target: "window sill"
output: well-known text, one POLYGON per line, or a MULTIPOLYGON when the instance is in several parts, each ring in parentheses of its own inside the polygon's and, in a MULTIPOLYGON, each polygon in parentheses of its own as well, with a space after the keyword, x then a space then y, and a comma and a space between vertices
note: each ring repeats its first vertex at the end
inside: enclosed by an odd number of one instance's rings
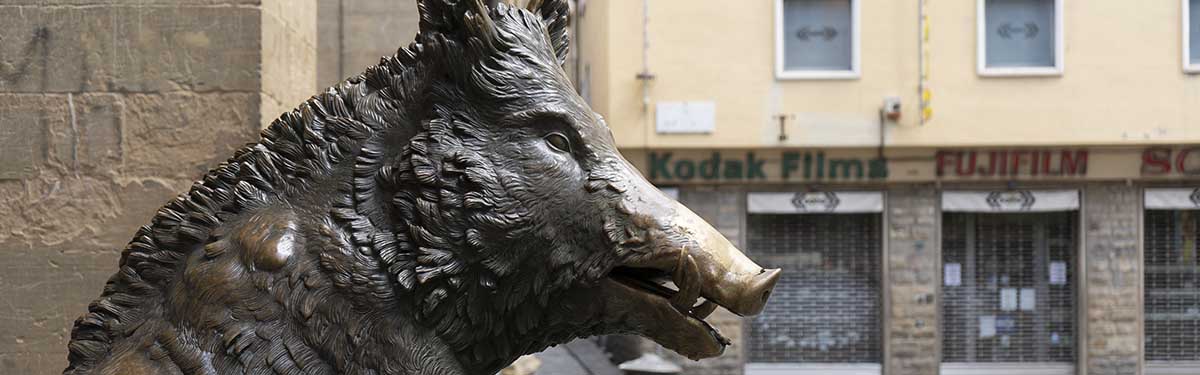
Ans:
POLYGON ((744 374, 749 375, 878 375, 882 373, 882 368, 881 364, 867 363, 838 364, 834 363, 825 364, 821 363, 747 363, 744 368, 744 374))
POLYGON ((1005 67, 1003 68, 983 68, 979 69, 978 74, 983 77, 1059 77, 1063 75, 1063 69, 1056 67, 1005 67))
POLYGON ((1190 65, 1185 65, 1183 70, 1185 74, 1200 74, 1200 64, 1188 64, 1190 65))
POLYGON ((1075 365, 1068 363, 1012 363, 999 362, 995 363, 941 363, 941 375, 981 375, 1004 374, 1041 375, 1073 375, 1075 372, 1075 365))
POLYGON ((1200 361, 1147 361, 1145 367, 1144 371, 1146 375, 1190 375, 1200 373, 1200 361))
POLYGON ((858 80, 862 75, 857 71, 852 70, 832 71, 783 71, 775 73, 778 80, 858 80))

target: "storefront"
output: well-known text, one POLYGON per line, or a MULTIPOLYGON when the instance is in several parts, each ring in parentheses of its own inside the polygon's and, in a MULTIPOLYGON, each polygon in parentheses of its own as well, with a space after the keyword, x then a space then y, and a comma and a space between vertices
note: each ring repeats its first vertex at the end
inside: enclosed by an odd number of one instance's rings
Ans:
POLYGON ((941 300, 942 374, 1006 373, 1071 375, 1075 373, 1076 301, 1074 270, 1077 264, 1079 191, 1074 190, 1008 190, 1004 191, 943 191, 942 196, 942 296, 941 300))
POLYGON ((891 150, 882 158, 876 149, 796 150, 662 150, 631 153, 630 159, 656 184, 680 192, 684 204, 716 216, 719 228, 764 266, 784 268, 784 275, 765 313, 742 323, 744 374, 880 374, 908 363, 929 363, 941 374, 1086 374, 1098 360, 1121 364, 1120 373, 1200 374, 1200 237, 1200 146, 891 150), (934 199, 913 201, 914 191, 934 199))
POLYGON ((1145 354, 1147 374, 1200 374, 1200 263, 1197 258, 1200 247, 1200 187, 1190 188, 1151 188, 1145 190, 1144 239, 1144 278, 1145 354))
POLYGON ((746 374, 880 374, 882 361, 881 292, 882 225, 883 193, 878 191, 826 191, 822 192, 752 192, 747 194, 746 252, 765 267, 778 267, 785 271, 772 297, 774 301, 763 313, 749 320, 749 332, 746 374))

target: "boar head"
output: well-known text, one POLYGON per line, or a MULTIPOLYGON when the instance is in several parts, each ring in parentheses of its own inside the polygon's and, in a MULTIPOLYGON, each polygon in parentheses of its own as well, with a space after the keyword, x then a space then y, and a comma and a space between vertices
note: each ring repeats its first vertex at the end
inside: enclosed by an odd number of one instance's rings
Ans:
POLYGON ((401 153, 381 168, 380 190, 392 196, 386 215, 395 228, 396 246, 382 252, 397 283, 412 294, 416 312, 473 367, 491 370, 516 356, 576 337, 608 333, 638 333, 693 359, 718 356, 729 342, 703 320, 719 305, 740 316, 760 313, 780 272, 757 266, 707 223, 651 185, 620 155, 605 121, 576 94, 562 67, 567 55, 567 6, 564 0, 535 1, 526 8, 474 0, 421 0, 421 33, 409 53, 436 77, 427 84, 418 129, 401 153))

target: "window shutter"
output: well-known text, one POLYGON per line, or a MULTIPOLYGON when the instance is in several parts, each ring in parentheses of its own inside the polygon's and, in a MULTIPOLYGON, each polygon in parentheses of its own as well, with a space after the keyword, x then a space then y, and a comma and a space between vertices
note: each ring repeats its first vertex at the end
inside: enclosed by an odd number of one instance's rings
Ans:
POLYGON ((751 363, 821 363, 868 364, 881 362, 880 293, 881 214, 876 213, 835 214, 820 213, 816 214, 750 214, 747 218, 748 253, 763 267, 780 267, 784 270, 765 312, 751 319, 747 353, 751 363))
POLYGON ((1048 364, 1074 362, 1077 342, 1075 298, 1077 233, 1075 212, 1010 214, 945 213, 943 231, 942 344, 943 362, 961 364, 1007 363, 1042 367, 1048 364))
POLYGON ((1200 251, 1200 210, 1146 210, 1144 219, 1145 231, 1145 284, 1144 288, 1145 330, 1145 357, 1148 362, 1190 362, 1200 370, 1200 326, 1200 263, 1197 256, 1200 251))

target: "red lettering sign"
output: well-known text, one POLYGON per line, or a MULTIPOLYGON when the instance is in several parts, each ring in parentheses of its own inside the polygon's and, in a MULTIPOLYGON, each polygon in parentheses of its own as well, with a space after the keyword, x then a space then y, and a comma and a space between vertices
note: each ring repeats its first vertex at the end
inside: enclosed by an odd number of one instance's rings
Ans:
POLYGON ((1141 171, 1143 175, 1157 176, 1174 174, 1188 176, 1200 176, 1200 146, 1174 147, 1156 147, 1148 148, 1143 151, 1141 171))
POLYGON ((947 176, 964 177, 1012 177, 1024 175, 1029 176, 1063 176, 1070 177, 1087 175, 1088 157, 1088 150, 1063 149, 1058 150, 1024 149, 1013 149, 1011 150, 970 150, 938 151, 936 155, 936 176, 941 177, 947 176))

